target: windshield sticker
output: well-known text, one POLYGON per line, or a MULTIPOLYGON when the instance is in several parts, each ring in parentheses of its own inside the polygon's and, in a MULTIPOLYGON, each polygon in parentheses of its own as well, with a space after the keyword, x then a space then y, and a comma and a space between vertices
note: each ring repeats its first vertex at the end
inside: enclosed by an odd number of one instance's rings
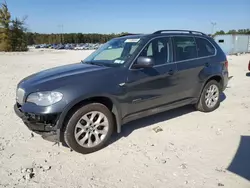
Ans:
POLYGON ((139 42, 140 39, 136 38, 134 39, 127 39, 126 38, 125 43, 135 43, 139 42))
POLYGON ((124 62, 124 60, 115 60, 114 63, 119 64, 123 64, 124 62))

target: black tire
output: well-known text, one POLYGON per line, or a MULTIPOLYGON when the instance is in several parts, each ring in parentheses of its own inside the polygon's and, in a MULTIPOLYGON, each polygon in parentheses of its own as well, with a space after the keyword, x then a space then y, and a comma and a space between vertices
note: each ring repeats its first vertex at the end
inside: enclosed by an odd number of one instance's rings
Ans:
POLYGON ((195 106, 197 110, 198 110, 202 112, 211 112, 217 109, 220 105, 220 100, 221 90, 221 86, 216 80, 212 80, 208 82, 203 89, 203 90, 200 96, 199 100, 195 106), (206 105, 205 99, 205 95, 207 90, 211 85, 214 85, 218 87, 219 93, 219 99, 218 99, 216 104, 211 108, 206 105))
POLYGON ((80 153, 85 154, 91 153, 99 150, 106 146, 107 142, 111 136, 113 132, 114 128, 114 119, 112 114, 108 108, 104 105, 99 103, 91 103, 83 106, 77 110, 76 111, 69 119, 64 130, 64 139, 67 145, 73 150, 80 153), (102 113, 107 117, 108 123, 108 131, 106 136, 99 144, 95 146, 90 148, 81 146, 77 141, 76 141, 74 133, 76 125, 80 118, 86 114, 92 111, 98 111, 102 113))

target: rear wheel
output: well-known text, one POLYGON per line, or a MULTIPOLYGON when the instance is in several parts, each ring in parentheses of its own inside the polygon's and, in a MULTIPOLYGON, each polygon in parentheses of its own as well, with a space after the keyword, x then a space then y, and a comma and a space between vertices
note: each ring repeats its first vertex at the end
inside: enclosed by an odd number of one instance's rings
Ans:
POLYGON ((84 106, 79 109, 72 115, 67 124, 64 133, 64 139, 68 146, 75 151, 84 154, 91 153, 101 149, 107 144, 107 142, 111 136, 114 128, 114 122, 112 114, 108 108, 102 104, 98 103, 92 103, 84 106))
POLYGON ((218 108, 220 105, 220 99, 221 89, 220 85, 217 81, 213 80, 210 80, 205 86, 203 90, 199 100, 197 104, 196 105, 196 109, 203 112, 211 112, 218 108))

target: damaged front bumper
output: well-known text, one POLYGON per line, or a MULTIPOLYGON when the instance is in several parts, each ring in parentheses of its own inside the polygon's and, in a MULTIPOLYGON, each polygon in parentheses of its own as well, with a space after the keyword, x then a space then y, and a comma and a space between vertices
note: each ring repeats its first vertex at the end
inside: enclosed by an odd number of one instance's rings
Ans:
POLYGON ((28 128, 30 130, 42 136, 43 139, 53 142, 59 142, 60 140, 60 131, 61 130, 57 129, 56 123, 58 119, 59 115, 60 114, 48 114, 30 113, 24 112, 23 113, 22 108, 17 102, 14 106, 14 110, 17 116, 21 118, 24 123, 28 128))

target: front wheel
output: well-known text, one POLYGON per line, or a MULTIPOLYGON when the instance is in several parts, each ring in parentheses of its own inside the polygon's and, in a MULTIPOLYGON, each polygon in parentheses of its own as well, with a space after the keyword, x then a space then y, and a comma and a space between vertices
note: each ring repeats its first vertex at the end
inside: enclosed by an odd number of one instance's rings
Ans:
POLYGON ((68 146, 75 151, 84 154, 90 153, 94 152, 103 148, 111 136, 114 129, 114 120, 112 114, 108 108, 102 104, 98 103, 91 103, 84 106, 80 108, 72 115, 67 124, 64 133, 64 139, 68 146))
POLYGON ((197 104, 196 105, 196 109, 203 112, 211 112, 218 108, 220 105, 220 99, 221 89, 220 85, 217 81, 213 80, 210 80, 205 86, 203 90, 199 100, 197 104))

